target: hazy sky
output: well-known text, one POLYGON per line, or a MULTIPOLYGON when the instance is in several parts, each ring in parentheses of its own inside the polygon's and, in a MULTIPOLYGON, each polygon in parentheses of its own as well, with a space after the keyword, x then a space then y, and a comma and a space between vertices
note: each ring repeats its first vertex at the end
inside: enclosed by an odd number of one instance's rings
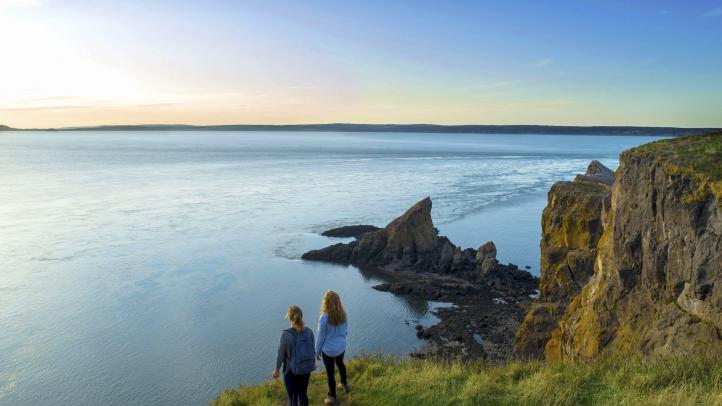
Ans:
POLYGON ((722 127, 722 1, 535 1, 324 1, 0 0, 0 124, 22 127, 54 127, 101 124, 162 123, 216 124, 227 123, 324 123, 328 122, 490 124, 652 125, 722 127))

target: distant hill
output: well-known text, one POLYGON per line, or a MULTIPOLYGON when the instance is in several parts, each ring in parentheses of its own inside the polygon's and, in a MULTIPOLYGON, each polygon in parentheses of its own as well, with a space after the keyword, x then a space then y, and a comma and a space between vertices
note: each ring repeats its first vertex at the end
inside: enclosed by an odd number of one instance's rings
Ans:
POLYGON ((653 127, 619 126, 559 126, 537 125, 445 125, 423 124, 364 124, 332 123, 327 124, 269 125, 213 125, 205 126, 183 125, 110 125, 87 127, 58 128, 58 131, 193 131, 201 130, 208 131, 317 131, 340 132, 376 132, 421 133, 467 133, 490 134, 539 134, 580 135, 657 135, 664 136, 689 134, 709 131, 714 129, 700 128, 653 127))
MULTIPOLYGON (((204 126, 173 124, 125 125, 104 125, 100 126, 32 129, 36 131, 206 131, 286 131, 365 132, 416 133, 497 134, 544 134, 567 135, 639 135, 674 136, 713 131, 713 128, 648 127, 628 126, 562 126, 540 125, 446 125, 424 124, 365 124, 332 123, 326 124, 266 125, 243 124, 239 125, 210 125, 204 126)), ((0 126, 0 130, 16 130, 5 126, 0 126)))
POLYGON ((0 125, 0 131, 7 131, 16 130, 12 128, 4 125, 0 125))

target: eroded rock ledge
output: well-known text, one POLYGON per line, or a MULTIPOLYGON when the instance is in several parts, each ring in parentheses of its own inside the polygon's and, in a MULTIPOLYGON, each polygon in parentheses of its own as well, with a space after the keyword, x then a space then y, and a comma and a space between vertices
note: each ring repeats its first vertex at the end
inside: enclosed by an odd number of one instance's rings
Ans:
POLYGON ((467 358, 482 357, 492 360, 506 359, 511 356, 513 338, 530 302, 530 296, 538 287, 538 279, 514 265, 501 264, 496 258, 497 252, 494 242, 487 242, 477 249, 456 247, 447 237, 439 236, 431 217, 432 200, 427 197, 414 205, 382 229, 361 234, 356 241, 338 244, 305 253, 302 259, 355 265, 368 272, 374 272, 387 282, 373 287, 378 290, 425 299, 454 303, 455 307, 438 310, 441 323, 419 332, 419 336, 430 340, 429 353, 438 356, 450 356, 467 358))

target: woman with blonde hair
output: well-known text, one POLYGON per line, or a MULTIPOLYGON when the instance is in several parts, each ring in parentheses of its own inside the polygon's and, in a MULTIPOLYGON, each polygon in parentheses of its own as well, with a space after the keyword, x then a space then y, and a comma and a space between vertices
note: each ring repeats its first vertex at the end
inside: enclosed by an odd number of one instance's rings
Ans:
POLYGON ((316 343, 316 359, 319 360, 323 359, 327 375, 327 380, 329 389, 328 394, 325 400, 325 404, 336 404, 336 397, 335 366, 338 367, 340 375, 340 386, 347 394, 349 391, 346 369, 343 359, 345 354, 348 330, 348 324, 346 315, 339 296, 336 292, 331 291, 327 291, 322 299, 321 308, 321 314, 318 329, 318 337, 316 343))
POLYGON ((311 372, 315 369, 314 348, 314 336, 312 330, 304 326, 302 309, 296 305, 288 307, 286 317, 290 322, 291 328, 287 329, 282 332, 277 354, 276 367, 272 375, 274 379, 279 377, 281 366, 283 366, 284 382, 291 406, 308 406, 308 400, 307 391, 311 372))

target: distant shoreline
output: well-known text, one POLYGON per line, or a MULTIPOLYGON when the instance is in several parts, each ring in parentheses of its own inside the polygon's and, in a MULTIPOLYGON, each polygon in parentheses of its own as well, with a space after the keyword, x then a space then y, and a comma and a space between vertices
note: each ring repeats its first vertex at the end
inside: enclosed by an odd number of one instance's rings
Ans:
POLYGON ((261 125, 209 125, 205 126, 187 125, 111 125, 79 127, 33 129, 17 129, 0 125, 0 131, 274 131, 307 132, 311 131, 322 132, 378 132, 401 133, 438 133, 461 134, 528 134, 551 135, 591 135, 646 136, 678 136, 713 131, 719 129, 711 128, 647 127, 635 126, 563 126, 541 125, 445 125, 423 124, 357 124, 334 123, 330 124, 261 125))

